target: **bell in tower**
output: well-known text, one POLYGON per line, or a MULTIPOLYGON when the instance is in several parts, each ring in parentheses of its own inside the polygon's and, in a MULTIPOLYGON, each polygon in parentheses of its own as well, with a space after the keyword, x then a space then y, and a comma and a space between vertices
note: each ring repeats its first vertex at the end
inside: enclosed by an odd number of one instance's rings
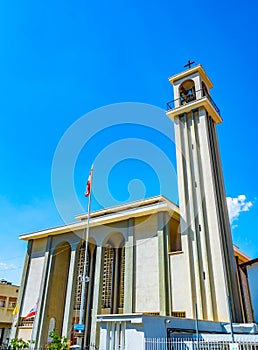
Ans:
POLYGON ((210 89, 214 86, 201 65, 197 65, 169 78, 174 90, 174 100, 168 103, 167 116, 174 122, 176 149, 180 215, 181 213, 180 226, 182 241, 182 263, 186 268, 185 288, 190 291, 185 299, 186 317, 194 318, 194 308, 197 304, 198 314, 200 319, 229 322, 230 318, 229 310, 232 310, 233 321, 242 322, 241 304, 237 284, 236 270, 231 233, 226 202, 226 198, 217 137, 216 125, 222 122, 219 109, 210 95, 210 89), (228 300, 231 300, 231 308, 228 308, 228 300))
POLYGON ((195 85, 193 80, 186 80, 181 84, 179 88, 180 98, 180 104, 183 105, 192 101, 196 100, 195 85))

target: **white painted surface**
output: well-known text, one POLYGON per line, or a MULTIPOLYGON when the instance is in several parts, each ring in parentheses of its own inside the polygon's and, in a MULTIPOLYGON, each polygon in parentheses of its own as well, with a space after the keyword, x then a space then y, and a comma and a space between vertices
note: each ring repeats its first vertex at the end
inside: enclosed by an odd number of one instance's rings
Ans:
POLYGON ((39 240, 35 240, 33 243, 29 273, 26 287, 25 296, 22 308, 21 316, 23 317, 27 315, 30 309, 34 307, 38 299, 44 263, 46 245, 47 239, 41 239, 39 240))
POLYGON ((187 317, 191 317, 192 313, 191 306, 188 302, 189 296, 189 291, 191 287, 187 272, 185 257, 185 253, 176 254, 170 255, 171 277, 172 302, 172 311, 185 311, 187 316, 187 317))
POLYGON ((153 215, 146 220, 136 220, 135 233, 135 259, 136 257, 135 266, 135 312, 159 312, 159 294, 158 253, 157 223, 157 216, 153 215))
POLYGON ((247 266, 249 285, 252 302, 253 309, 254 315, 254 320, 257 324, 258 322, 258 262, 248 267, 247 266))

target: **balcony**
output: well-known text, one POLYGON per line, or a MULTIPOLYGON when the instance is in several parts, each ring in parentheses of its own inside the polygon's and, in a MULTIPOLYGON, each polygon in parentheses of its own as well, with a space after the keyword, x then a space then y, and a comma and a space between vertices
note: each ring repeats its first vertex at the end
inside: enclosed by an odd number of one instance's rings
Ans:
POLYGON ((214 101, 208 93, 206 89, 202 89, 198 90, 193 93, 189 94, 184 97, 182 96, 179 98, 171 101, 166 104, 167 106, 167 111, 170 111, 181 107, 184 106, 189 103, 196 101, 202 100, 207 98, 208 100, 219 116, 220 116, 220 111, 218 107, 214 101))

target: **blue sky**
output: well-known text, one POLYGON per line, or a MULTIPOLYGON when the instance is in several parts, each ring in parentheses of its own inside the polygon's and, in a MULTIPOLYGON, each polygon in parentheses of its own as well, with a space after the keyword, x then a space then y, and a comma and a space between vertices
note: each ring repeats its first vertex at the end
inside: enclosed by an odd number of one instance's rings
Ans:
MULTIPOLYGON (((0 6, 0 30, 1 52, 0 60, 1 98, 0 152, 2 169, 0 175, 1 238, 3 242, 0 257, 0 278, 6 278, 14 283, 19 283, 26 245, 17 239, 19 234, 64 223, 53 197, 51 185, 51 175, 54 154, 63 135, 85 115, 82 119, 95 133, 82 148, 76 159, 74 170, 74 186, 81 207, 86 209, 87 201, 82 197, 91 162, 96 161, 93 209, 110 204, 163 193, 176 202, 175 178, 174 171, 166 171, 171 165, 175 166, 173 138, 173 126, 162 113, 157 112, 156 126, 150 127, 147 113, 139 114, 132 124, 128 123, 128 118, 124 116, 124 102, 134 102, 153 105, 160 109, 165 109, 167 101, 173 100, 172 89, 166 78, 181 71, 188 58, 202 64, 214 84, 212 96, 222 111, 223 122, 218 128, 218 132, 227 194, 235 220, 232 222, 234 242, 251 257, 258 257, 257 232, 258 223, 257 194, 257 148, 258 107, 256 91, 258 52, 257 46, 258 24, 256 16, 258 4, 255 0, 245 2, 221 1, 212 2, 187 0, 183 2, 163 0, 159 1, 104 1, 90 2, 79 0, 75 2, 63 0, 38 2, 2 0, 0 6), (120 125, 107 126, 101 118, 106 109, 90 112, 105 106, 119 103, 121 114, 120 125), (111 152, 113 156, 108 173, 101 173, 111 152), (111 198, 100 197, 103 182, 107 187, 111 198)), ((65 196, 67 191, 64 180, 61 194, 65 196)), ((74 213, 71 209, 71 221, 74 213)))

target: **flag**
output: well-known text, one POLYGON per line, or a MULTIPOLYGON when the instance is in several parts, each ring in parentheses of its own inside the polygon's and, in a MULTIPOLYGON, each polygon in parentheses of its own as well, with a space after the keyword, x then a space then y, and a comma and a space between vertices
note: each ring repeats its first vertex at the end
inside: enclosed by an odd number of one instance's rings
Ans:
POLYGON ((27 319, 35 316, 37 311, 38 301, 32 309, 31 308, 28 314, 24 317, 24 320, 28 320, 27 319))
POLYGON ((13 326, 15 327, 17 326, 18 314, 19 310, 18 307, 18 303, 16 303, 15 307, 12 312, 13 318, 12 323, 13 321, 13 326))
POLYGON ((18 304, 16 303, 15 307, 12 312, 12 314, 14 317, 17 313, 18 315, 18 304))
POLYGON ((85 195, 84 193, 85 197, 88 197, 90 195, 92 183, 93 170, 93 166, 90 171, 90 173, 87 181, 85 193, 85 195))

